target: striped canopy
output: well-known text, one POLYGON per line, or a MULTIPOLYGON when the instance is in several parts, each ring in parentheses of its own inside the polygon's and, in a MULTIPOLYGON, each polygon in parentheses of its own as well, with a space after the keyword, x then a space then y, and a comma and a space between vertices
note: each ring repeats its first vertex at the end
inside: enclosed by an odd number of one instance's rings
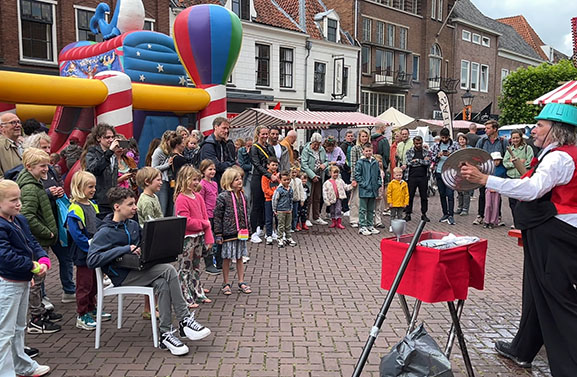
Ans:
POLYGON ((365 126, 374 126, 375 123, 384 121, 377 118, 358 112, 334 112, 312 111, 276 110, 272 110, 253 108, 249 108, 231 120, 231 127, 236 128, 261 125, 270 126, 318 129, 319 128, 327 128, 332 125, 365 126))
POLYGON ((577 81, 570 81, 557 88, 541 96, 532 102, 533 104, 538 105, 542 105, 550 103, 575 104, 577 104, 577 81))

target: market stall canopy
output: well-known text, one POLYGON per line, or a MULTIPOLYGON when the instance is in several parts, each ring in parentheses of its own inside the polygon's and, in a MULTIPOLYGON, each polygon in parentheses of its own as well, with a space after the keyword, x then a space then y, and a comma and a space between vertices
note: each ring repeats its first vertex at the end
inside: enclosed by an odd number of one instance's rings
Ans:
POLYGON ((394 107, 391 107, 377 117, 387 123, 391 124, 393 129, 397 129, 405 126, 414 121, 415 119, 401 112, 394 107))
POLYGON ((570 81, 557 88, 541 96, 532 102, 533 104, 538 105, 542 105, 550 103, 575 104, 577 104, 577 81, 570 81))
POLYGON ((379 119, 359 112, 334 112, 312 111, 280 110, 271 110, 254 108, 247 109, 231 120, 231 127, 237 128, 261 125, 270 126, 318 129, 319 128, 327 128, 332 125, 365 126, 374 126, 375 123, 383 121, 379 119))

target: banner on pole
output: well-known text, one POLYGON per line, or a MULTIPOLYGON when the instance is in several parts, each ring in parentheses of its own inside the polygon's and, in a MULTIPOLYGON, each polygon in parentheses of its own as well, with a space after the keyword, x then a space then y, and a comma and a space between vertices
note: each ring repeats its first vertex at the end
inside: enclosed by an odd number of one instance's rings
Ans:
POLYGON ((440 91, 436 94, 438 95, 440 109, 442 113, 443 121, 443 126, 449 129, 451 139, 454 139, 453 134, 452 115, 448 98, 445 92, 440 91))

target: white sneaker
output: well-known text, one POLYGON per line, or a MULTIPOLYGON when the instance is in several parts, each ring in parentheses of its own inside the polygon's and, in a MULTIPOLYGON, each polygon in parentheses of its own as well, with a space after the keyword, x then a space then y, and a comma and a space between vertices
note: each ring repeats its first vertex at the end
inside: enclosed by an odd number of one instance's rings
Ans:
POLYGON ((255 233, 258 235, 256 236, 262 237, 264 234, 264 230, 260 228, 262 227, 258 226, 255 233))
POLYGON ((53 311, 54 309, 54 305, 53 305, 48 297, 44 297, 43 299, 42 297, 42 303, 47 311, 53 311))
POLYGON ((242 258, 243 262, 244 263, 246 264, 250 259, 251 258, 247 256, 243 256, 242 258))
POLYGON ((393 233, 393 230, 391 225, 389 228, 389 232, 392 233, 393 233))
POLYGON ((290 238, 286 240, 286 244, 291 246, 293 247, 297 245, 296 241, 295 241, 291 238, 290 238))
POLYGON ((313 224, 310 220, 306 220, 306 221, 305 223, 307 227, 312 227, 313 225, 313 224))
POLYGON ((207 327, 203 326, 194 319, 194 312, 180 321, 179 326, 181 336, 185 336, 191 340, 200 340, 210 335, 211 331, 207 327))
POLYGON ((359 229, 359 233, 363 235, 368 236, 372 235, 372 232, 368 229, 364 227, 363 227, 359 229))
POLYGON ((380 232, 379 230, 373 227, 368 228, 368 230, 373 234, 379 234, 380 232))
POLYGON ((37 376, 43 376, 49 373, 50 371, 50 367, 46 365, 38 365, 38 366, 34 371, 32 374, 32 376, 36 377, 37 376))
POLYGON ((273 240, 279 239, 278 238, 277 232, 273 230, 272 235, 273 240))
POLYGON ((75 293, 70 293, 72 294, 66 293, 62 293, 61 303, 71 303, 76 302, 76 297, 75 293))
POLYGON ((103 285, 106 287, 112 285, 112 282, 108 276, 104 275, 103 281, 103 285))
POLYGON ((273 243, 273 239, 272 236, 267 236, 266 240, 266 244, 269 245, 270 245, 273 243))
POLYGON ((342 214, 342 215, 347 217, 350 216, 350 211, 347 211, 342 214))
POLYGON ((283 248, 284 246, 284 242, 283 240, 279 240, 278 243, 278 248, 283 248))
POLYGON ((256 232, 252 234, 250 241, 253 243, 257 244, 262 242, 262 240, 257 233, 258 232, 256 232))
POLYGON ((323 220, 323 219, 319 217, 318 219, 314 220, 314 224, 321 225, 326 225, 329 223, 323 220))
POLYGON ((173 334, 177 331, 176 330, 172 330, 161 335, 160 344, 159 344, 161 349, 167 349, 174 355, 179 356, 187 354, 189 352, 189 348, 177 337, 173 334))
POLYGON ((352 223, 349 225, 353 228, 357 228, 360 226, 356 223, 352 223))

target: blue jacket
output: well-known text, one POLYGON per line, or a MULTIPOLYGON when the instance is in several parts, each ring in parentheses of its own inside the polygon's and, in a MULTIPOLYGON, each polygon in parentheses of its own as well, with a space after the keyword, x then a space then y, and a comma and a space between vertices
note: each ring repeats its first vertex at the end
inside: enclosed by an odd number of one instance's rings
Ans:
POLYGON ((293 205, 293 190, 289 187, 288 191, 283 185, 279 185, 275 191, 272 198, 272 207, 273 211, 278 212, 283 212, 292 211, 293 205))
POLYGON ((122 222, 116 222, 112 220, 113 214, 108 214, 103 223, 94 236, 90 245, 87 258, 87 267, 92 268, 101 267, 104 272, 109 276, 115 286, 120 286, 130 271, 129 269, 117 268, 111 266, 115 259, 125 254, 131 254, 130 245, 139 245, 141 236, 141 228, 136 220, 128 219, 122 222))
POLYGON ((357 162, 355 166, 354 179, 358 182, 359 198, 377 198, 379 189, 382 184, 382 182, 379 165, 378 161, 374 158, 368 159, 363 156, 357 162))
POLYGON ((246 147, 242 147, 240 148, 239 148, 237 156, 238 156, 238 163, 245 173, 245 177, 252 172, 252 165, 251 158, 248 151, 247 152, 246 147))
MULTIPOLYGON (((86 228, 85 214, 81 206, 75 203, 72 203, 69 208, 66 221, 66 225, 73 241, 70 245, 70 251, 73 256, 75 265, 80 266, 86 266, 87 255, 89 250, 89 241, 94 235, 89 233, 86 228)), ((99 213, 98 205, 92 203, 97 214, 99 213)), ((94 221, 98 224, 100 221, 97 217, 94 221)))
POLYGON ((34 275, 31 271, 34 267, 32 262, 44 257, 48 257, 48 255, 32 235, 26 218, 22 215, 17 215, 12 223, 0 216, 0 276, 5 279, 16 281, 30 281, 34 275))

